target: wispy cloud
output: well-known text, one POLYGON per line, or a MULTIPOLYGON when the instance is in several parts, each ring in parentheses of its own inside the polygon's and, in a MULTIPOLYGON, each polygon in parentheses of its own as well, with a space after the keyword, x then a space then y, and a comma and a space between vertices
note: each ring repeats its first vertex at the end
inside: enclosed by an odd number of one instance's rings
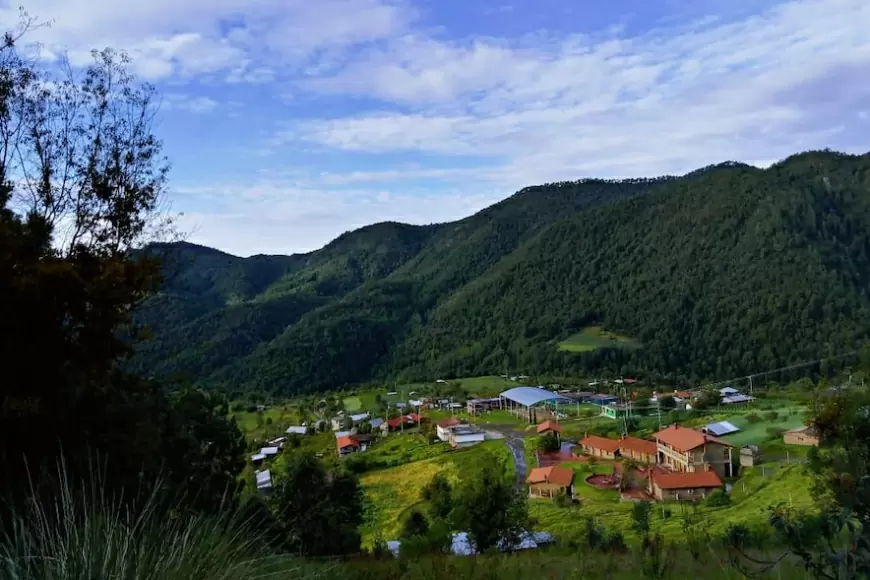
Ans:
POLYGON ((377 98, 385 103, 412 107, 413 112, 379 112, 299 123, 282 135, 349 151, 410 151, 457 156, 482 155, 503 157, 507 162, 492 177, 512 186, 591 174, 614 176, 643 175, 685 171, 712 162, 733 158, 751 162, 777 158, 807 147, 841 144, 845 147, 866 146, 855 137, 866 129, 855 125, 856 108, 868 98, 860 75, 870 64, 870 37, 866 34, 870 5, 862 0, 804 0, 780 4, 763 13, 731 21, 708 18, 631 37, 613 34, 598 37, 578 35, 508 41, 487 39, 456 43, 406 37, 387 48, 369 51, 337 74, 311 82, 315 89, 377 98), (815 92, 829 96, 811 103, 801 96, 815 92))
MULTIPOLYGON (((870 4, 865 0, 701 0, 688 4, 671 0, 649 0, 658 15, 614 13, 587 29, 572 28, 605 9, 598 5, 574 4, 569 18, 565 3, 512 1, 474 22, 424 0, 160 0, 125 2, 103 0, 32 0, 26 9, 57 25, 32 32, 48 57, 66 51, 74 63, 84 63, 89 49, 110 45, 131 51, 140 77, 163 84, 165 111, 186 116, 164 140, 183 142, 182 154, 203 145, 210 150, 197 174, 197 156, 189 155, 182 167, 186 182, 200 181, 201 188, 176 188, 177 203, 200 241, 242 253, 310 249, 349 228, 387 219, 424 223, 461 217, 525 185, 588 176, 637 176, 684 172, 728 158, 763 165, 805 148, 866 149, 870 117, 870 94, 864 81, 870 73, 870 4), (558 11, 562 24, 545 30, 530 24, 532 7, 536 23, 542 10, 558 11), (513 23, 513 32, 500 32, 494 21, 513 23)), ((0 8, 0 25, 14 23, 18 11, 0 8)))

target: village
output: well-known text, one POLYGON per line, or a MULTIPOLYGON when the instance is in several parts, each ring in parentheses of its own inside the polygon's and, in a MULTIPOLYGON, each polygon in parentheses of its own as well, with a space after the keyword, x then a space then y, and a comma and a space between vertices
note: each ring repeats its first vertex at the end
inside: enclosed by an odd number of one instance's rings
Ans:
MULTIPOLYGON (((525 489, 542 525, 535 533, 570 533, 572 524, 554 505, 572 505, 580 513, 616 512, 636 501, 702 505, 752 497, 760 473, 764 481, 794 482, 809 447, 819 444, 818 436, 804 424, 804 408, 790 401, 746 394, 730 386, 716 388, 714 406, 703 411, 694 409, 709 392, 693 391, 653 392, 647 401, 624 395, 633 387, 633 378, 605 385, 592 380, 586 391, 555 386, 513 386, 487 396, 438 396, 440 382, 423 394, 410 388, 345 397, 345 408, 330 416, 280 427, 284 432, 253 451, 250 460, 258 490, 267 494, 273 485, 271 464, 289 449, 315 447, 323 460, 353 463, 363 474, 363 486, 390 485, 392 477, 407 477, 407 469, 437 470, 479 447, 481 452, 501 454, 513 464, 517 485, 525 489), (374 409, 355 409, 357 400, 368 397, 384 410, 379 417, 374 409)), ((375 520, 388 523, 416 501, 412 490, 401 490, 392 501, 407 497, 404 503, 383 510, 375 520)), ((513 385, 524 379, 510 376, 513 385)), ((258 412, 270 412, 264 405, 258 412)))

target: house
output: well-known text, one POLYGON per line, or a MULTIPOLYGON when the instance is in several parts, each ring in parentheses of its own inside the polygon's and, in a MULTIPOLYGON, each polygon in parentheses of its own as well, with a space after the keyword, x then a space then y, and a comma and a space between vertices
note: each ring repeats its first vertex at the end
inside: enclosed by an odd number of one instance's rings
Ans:
POLYGON ((260 449, 260 454, 261 454, 267 457, 272 457, 276 456, 279 452, 279 448, 271 446, 269 447, 264 447, 260 449))
POLYGON ((285 433, 294 435, 298 435, 303 436, 307 434, 307 428, 303 426, 289 426, 285 432, 285 433))
POLYGON ((351 415, 350 418, 354 426, 356 426, 370 418, 370 414, 366 412, 367 413, 355 414, 351 415))
POLYGON ((629 436, 623 436, 618 442, 617 453, 619 457, 630 459, 643 463, 655 463, 657 454, 657 447, 656 442, 629 436))
POLYGON ((734 424, 727 421, 723 421, 709 424, 703 429, 708 433, 714 436, 719 437, 737 432, 741 429, 734 424))
POLYGON ((728 396, 739 394, 738 390, 731 387, 724 387, 719 390, 721 396, 725 397, 728 396))
POLYGON ((258 463, 266 459, 266 455, 261 453, 258 453, 251 455, 251 459, 252 463, 258 463))
POLYGON ((579 443, 583 453, 590 456, 608 459, 614 459, 619 447, 619 442, 615 440, 610 439, 593 435, 587 435, 579 443))
POLYGON ((733 395, 723 397, 721 401, 722 404, 732 404, 747 403, 756 399, 752 396, 748 396, 743 394, 738 393, 733 395))
POLYGON ((436 433, 438 438, 442 441, 448 441, 451 429, 461 424, 461 421, 455 418, 448 418, 439 421, 436 426, 436 433))
POLYGON ((412 413, 411 414, 405 415, 391 419, 383 423, 380 427, 382 431, 387 432, 397 430, 406 427, 412 427, 417 425, 421 420, 420 414, 412 413))
POLYGON ((562 426, 559 424, 551 420, 547 420, 537 425, 536 430, 538 435, 545 434, 554 433, 560 436, 562 432, 562 426))
POLYGON ((469 414, 475 415, 481 412, 490 410, 495 408, 499 408, 501 404, 501 400, 498 396, 494 398, 483 398, 471 399, 466 402, 466 409, 469 414))
POLYGON ((403 402, 398 402, 394 404, 395 408, 401 410, 406 408, 407 406, 407 404, 403 402))
POLYGON ((422 400, 410 400, 409 403, 412 407, 417 408, 423 407, 424 403, 422 400))
POLYGON ((599 393, 589 397, 588 402, 594 404, 601 406, 616 403, 619 399, 613 395, 599 393))
POLYGON ((658 470, 650 470, 648 489, 650 495, 659 500, 693 500, 705 497, 714 491, 723 487, 723 483, 715 471, 704 471, 669 473, 658 470))
POLYGON ((475 429, 468 425, 457 425, 451 429, 448 440, 452 448, 462 448, 472 446, 485 440, 485 434, 475 429))
POLYGON ((739 462, 741 467, 750 467, 758 464, 761 460, 761 453, 759 447, 755 445, 745 445, 740 449, 739 462))
POLYGON ((563 393, 565 397, 575 402, 580 403, 585 403, 589 401, 590 397, 594 396, 597 393, 584 391, 570 392, 571 391, 563 393))
POLYGON ((370 424, 371 424, 372 429, 376 429, 381 427, 385 422, 385 420, 381 418, 376 418, 371 420, 370 424))
POLYGON ((270 446, 275 446, 282 447, 286 440, 286 437, 281 436, 268 442, 270 446))
POLYGON ((264 470, 262 471, 258 471, 255 476, 256 480, 256 485, 258 490, 265 492, 272 488, 272 483, 271 474, 269 470, 264 470))
POLYGON ((816 446, 820 445, 820 439, 817 430, 811 426, 803 426, 787 431, 783 436, 784 443, 793 445, 816 446))
POLYGON ((657 464, 662 465, 673 471, 692 472, 715 471, 719 477, 729 477, 733 475, 732 445, 711 435, 675 424, 654 434, 657 447, 657 464))
POLYGON ((343 457, 351 453, 365 451, 367 447, 367 444, 359 441, 355 435, 348 435, 337 438, 336 440, 338 456, 343 457))
POLYGON ((572 485, 574 474, 572 469, 556 465, 556 466, 533 468, 526 479, 526 482, 529 486, 529 495, 532 497, 541 497, 550 498, 554 497, 560 493, 564 493, 571 497, 573 492, 572 485))

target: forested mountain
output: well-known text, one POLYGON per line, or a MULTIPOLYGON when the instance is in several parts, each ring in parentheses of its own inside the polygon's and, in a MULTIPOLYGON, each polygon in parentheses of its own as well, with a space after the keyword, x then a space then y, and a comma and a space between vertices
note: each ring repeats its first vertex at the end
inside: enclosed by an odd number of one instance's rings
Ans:
POLYGON ((870 335, 870 157, 814 152, 794 156, 764 170, 733 162, 708 167, 679 178, 618 181, 588 180, 531 187, 462 221, 434 226, 379 224, 344 234, 323 249, 305 255, 238 258, 189 244, 169 246, 165 289, 139 312, 140 320, 152 326, 154 338, 141 344, 133 365, 156 375, 186 373, 198 384, 234 389, 254 388, 285 393, 319 390, 380 378, 417 379, 504 371, 650 373, 691 378, 726 378, 844 351, 870 335), (556 342, 592 323, 634 338, 643 346, 632 350, 603 349, 582 353, 559 351, 556 342))

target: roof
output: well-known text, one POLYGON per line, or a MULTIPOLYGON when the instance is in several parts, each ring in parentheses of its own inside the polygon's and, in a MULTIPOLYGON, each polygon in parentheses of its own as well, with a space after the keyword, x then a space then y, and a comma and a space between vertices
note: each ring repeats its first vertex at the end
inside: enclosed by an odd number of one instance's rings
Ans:
POLYGON ((359 414, 355 414, 350 416, 350 417, 353 422, 357 422, 362 421, 368 418, 369 418, 369 413, 363 413, 359 414))
POLYGON ((654 434, 654 438, 663 442, 680 451, 688 451, 704 445, 710 442, 732 447, 729 443, 710 435, 705 434, 699 431, 677 425, 673 425, 654 434))
POLYGON ((457 425, 462 422, 454 417, 450 418, 439 420, 437 424, 440 427, 445 428, 457 425))
POLYGON ((376 418, 376 419, 371 420, 371 425, 374 429, 378 427, 384 423, 384 419, 380 418, 376 418))
POLYGON ((272 487, 271 474, 269 470, 264 470, 256 474, 256 484, 258 489, 260 489, 272 487))
POLYGON ((662 473, 659 472, 651 473, 654 483, 663 489, 682 489, 703 488, 720 487, 723 485, 721 480, 715 472, 711 471, 696 472, 662 473))
POLYGON ((722 398, 722 403, 729 404, 753 401, 754 397, 738 393, 730 396, 726 396, 722 398))
POLYGON ((251 461, 255 462, 264 460, 266 458, 266 454, 258 453, 256 454, 251 455, 251 461))
POLYGON ((420 419, 420 415, 413 413, 404 415, 391 419, 386 422, 389 428, 395 428, 405 424, 418 422, 420 419))
POLYGON ((287 428, 286 433, 290 434, 294 434, 305 435, 307 431, 306 427, 300 426, 291 426, 287 428))
POLYGON ((620 450, 625 449, 648 455, 655 455, 657 452, 657 447, 656 442, 629 436, 625 436, 618 441, 619 447, 620 450))
POLYGON ((721 395, 729 395, 738 394, 739 392, 738 390, 731 387, 725 387, 720 389, 720 391, 719 391, 721 395))
POLYGON ((537 426, 537 433, 542 433, 550 430, 561 433, 562 431, 562 426, 555 422, 551 420, 546 420, 537 426))
POLYGON ((602 449, 611 453, 616 451, 619 447, 619 441, 593 435, 589 435, 579 442, 581 446, 587 446, 599 449, 602 449))
POLYGON ((614 395, 602 393, 597 393, 599 394, 594 394, 589 397, 590 399, 599 400, 603 400, 610 399, 617 400, 617 397, 614 395))
POLYGON ((565 400, 564 397, 545 389, 538 387, 516 387, 502 392, 500 396, 527 407, 535 405, 547 401, 565 400))
POLYGON ((351 436, 347 435, 349 436, 344 436, 337 438, 337 445, 338 449, 340 449, 351 446, 355 447, 359 447, 359 442, 351 436))
POLYGON ((275 455, 279 452, 279 448, 277 447, 264 447, 260 449, 260 453, 264 455, 275 455))
POLYGON ((570 486, 573 480, 574 472, 572 469, 563 467, 556 465, 556 466, 533 468, 526 479, 527 484, 549 483, 564 486, 570 486))
POLYGON ((817 436, 817 430, 812 426, 803 425, 803 426, 788 430, 787 433, 800 433, 802 432, 810 436, 817 436))
POLYGON ((725 435, 739 431, 741 429, 734 424, 727 421, 720 421, 722 422, 712 423, 707 425, 706 428, 709 433, 715 436, 720 436, 725 435))
POLYGON ((343 437, 348 436, 352 434, 352 431, 336 431, 334 434, 337 439, 341 437, 343 437))

